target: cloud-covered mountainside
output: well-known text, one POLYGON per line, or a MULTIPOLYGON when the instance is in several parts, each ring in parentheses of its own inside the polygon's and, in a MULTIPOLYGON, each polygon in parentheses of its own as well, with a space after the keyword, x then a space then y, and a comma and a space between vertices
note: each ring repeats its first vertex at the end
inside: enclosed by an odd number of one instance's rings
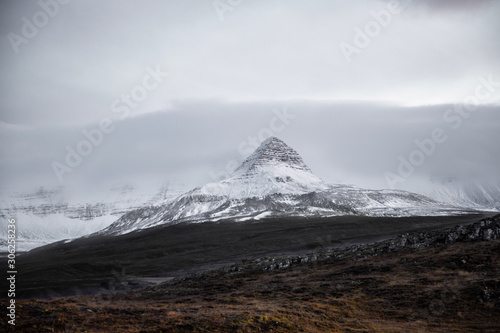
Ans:
POLYGON ((155 195, 148 195, 139 192, 137 188, 129 184, 119 184, 91 200, 71 197, 65 188, 50 188, 40 187, 36 191, 28 193, 13 192, 9 193, 3 193, 0 208, 0 214, 3 226, 0 232, 0 252, 7 250, 7 225, 9 219, 16 219, 16 247, 18 251, 26 251, 43 245, 61 240, 76 238, 99 231, 107 227, 128 211, 153 203, 158 204, 170 196, 175 196, 176 191, 164 185, 155 195))

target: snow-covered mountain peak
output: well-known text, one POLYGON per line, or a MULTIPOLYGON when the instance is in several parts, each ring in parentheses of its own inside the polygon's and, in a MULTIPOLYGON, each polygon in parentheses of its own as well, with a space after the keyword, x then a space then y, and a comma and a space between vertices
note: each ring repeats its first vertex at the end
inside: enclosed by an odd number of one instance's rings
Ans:
POLYGON ((271 137, 262 143, 229 178, 221 181, 210 183, 166 201, 161 206, 148 206, 129 212, 103 231, 102 234, 123 234, 136 230, 173 223, 215 221, 226 219, 237 221, 258 220, 270 217, 296 217, 354 215, 383 216, 417 216, 456 214, 465 213, 462 209, 435 201, 423 196, 403 191, 368 190, 346 185, 337 185, 325 183, 311 172, 298 153, 276 137, 271 137))
POLYGON ((241 165, 235 172, 235 175, 242 176, 249 176, 271 166, 275 167, 288 168, 311 172, 308 166, 304 162, 298 153, 277 137, 271 137, 262 142, 262 143, 241 165))
POLYGON ((314 175, 298 153, 279 139, 275 137, 270 137, 261 144, 240 166, 231 177, 223 181, 207 184, 199 189, 195 189, 192 193, 206 195, 226 196, 230 198, 244 198, 263 197, 270 194, 301 194, 313 191, 326 189, 327 185, 318 177, 314 175))

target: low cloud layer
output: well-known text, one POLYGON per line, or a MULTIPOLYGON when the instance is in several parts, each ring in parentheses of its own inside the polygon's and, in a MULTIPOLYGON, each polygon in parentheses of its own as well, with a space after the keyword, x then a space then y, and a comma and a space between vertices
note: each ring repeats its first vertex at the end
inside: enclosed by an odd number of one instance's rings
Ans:
POLYGON ((255 146, 251 138, 274 133, 299 151, 313 170, 324 180, 375 188, 388 188, 387 172, 400 177, 401 158, 419 164, 395 186, 412 190, 424 179, 454 177, 462 180, 499 181, 500 46, 497 34, 500 29, 500 1, 346 1, 338 0, 298 1, 157 1, 81 1, 43 0, 39 2, 5 1, 0 5, 0 69, 2 73, 0 84, 1 188, 55 183, 88 189, 126 179, 155 184, 173 178, 190 188, 226 176, 255 146), (68 149, 80 150, 87 154, 67 165, 68 149), (297 116, 286 124, 275 117, 285 109, 297 116), (427 140, 444 137, 434 148, 427 140), (473 111, 455 110, 465 102, 473 111), (433 150, 429 154, 416 141, 433 150), (53 163, 58 162, 59 178, 53 163))
MULTIPOLYGON (((165 181, 181 184, 187 189, 226 177, 269 135, 276 135, 300 153, 313 172, 328 182, 349 184, 372 188, 387 188, 392 187, 413 190, 433 179, 441 180, 451 178, 461 181, 500 182, 498 167, 500 163, 500 108, 480 107, 465 118, 455 112, 452 105, 411 108, 403 108, 380 104, 326 104, 316 103, 270 104, 265 103, 237 104, 206 102, 176 104, 177 111, 153 113, 139 117, 115 121, 113 132, 103 135, 99 144, 92 147, 89 156, 81 156, 82 161, 69 172, 61 172, 63 182, 59 181, 53 165, 54 161, 67 166, 68 148, 77 152, 82 141, 91 141, 83 132, 91 133, 100 127, 96 123, 84 127, 48 126, 33 128, 11 127, 2 129, 1 151, 3 158, 0 165, 3 185, 11 187, 34 184, 48 184, 90 189, 110 186, 117 182, 128 181, 158 186, 165 181), (399 169, 403 159, 415 167, 411 174, 400 174, 399 169), (392 185, 387 177, 388 172, 404 178, 392 185), (441 132, 439 141, 435 141, 433 134, 438 128, 441 132)), ((83 145, 81 151, 88 149, 83 145)))

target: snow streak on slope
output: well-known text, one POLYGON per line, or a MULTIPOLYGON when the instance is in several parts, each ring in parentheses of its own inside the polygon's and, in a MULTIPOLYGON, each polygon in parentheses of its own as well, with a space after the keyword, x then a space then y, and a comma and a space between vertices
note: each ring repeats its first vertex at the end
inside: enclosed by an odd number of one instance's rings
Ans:
POLYGON ((462 213, 461 209, 447 204, 443 204, 423 196, 403 191, 389 190, 378 191, 361 189, 353 186, 327 184, 313 174, 296 151, 277 138, 273 137, 263 142, 259 148, 243 162, 230 178, 221 181, 208 184, 179 196, 160 206, 149 206, 129 212, 102 232, 106 234, 123 234, 136 230, 170 223, 215 221, 223 219, 231 219, 237 221, 244 221, 250 219, 261 219, 272 216, 333 216, 346 214, 380 216, 443 215, 462 213))

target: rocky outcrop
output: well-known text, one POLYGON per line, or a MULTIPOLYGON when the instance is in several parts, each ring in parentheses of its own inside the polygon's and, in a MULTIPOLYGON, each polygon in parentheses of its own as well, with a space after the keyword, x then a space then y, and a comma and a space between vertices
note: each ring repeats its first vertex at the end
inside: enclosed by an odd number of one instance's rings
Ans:
POLYGON ((447 245, 459 242, 488 241, 500 239, 500 214, 495 216, 485 219, 469 225, 461 225, 445 229, 422 232, 408 233, 380 242, 371 244, 357 245, 344 248, 334 248, 326 249, 303 255, 278 258, 271 258, 267 257, 251 260, 245 260, 240 264, 234 265, 221 269, 223 273, 237 272, 251 270, 262 270, 264 271, 289 268, 294 265, 308 263, 321 262, 325 262, 342 259, 351 259, 355 260, 364 259, 396 251, 407 248, 412 249, 420 249, 435 246, 447 245))

